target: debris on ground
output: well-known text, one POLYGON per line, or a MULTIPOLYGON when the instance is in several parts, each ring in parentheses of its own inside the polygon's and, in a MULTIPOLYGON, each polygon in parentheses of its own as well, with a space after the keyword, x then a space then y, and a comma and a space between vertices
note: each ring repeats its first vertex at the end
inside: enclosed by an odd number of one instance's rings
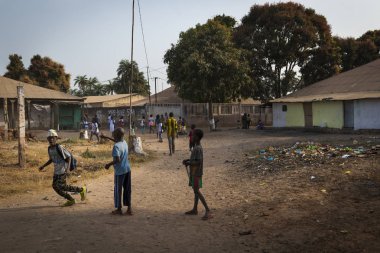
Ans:
MULTIPOLYGON (((336 146, 326 144, 322 144, 314 142, 296 142, 293 146, 279 147, 270 146, 264 149, 259 149, 255 155, 245 156, 245 167, 249 169, 253 169, 256 173, 261 174, 274 173, 278 171, 293 169, 299 166, 310 166, 317 167, 323 164, 334 164, 343 165, 353 158, 368 158, 380 154, 380 145, 371 145, 371 143, 367 143, 364 145, 354 145, 346 146, 342 145, 336 146)), ((351 174, 351 171, 346 171, 345 174, 351 174)), ((314 180, 315 176, 309 179, 314 180)))

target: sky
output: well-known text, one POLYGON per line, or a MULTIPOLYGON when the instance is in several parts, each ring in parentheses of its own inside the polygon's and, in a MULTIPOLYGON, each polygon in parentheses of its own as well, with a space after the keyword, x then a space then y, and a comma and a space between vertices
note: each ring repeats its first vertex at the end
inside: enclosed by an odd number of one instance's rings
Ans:
MULTIPOLYGON (((118 64, 122 59, 131 59, 131 46, 132 0, 0 0, 0 75, 4 74, 9 63, 9 54, 17 54, 22 56, 25 67, 29 66, 31 57, 37 54, 49 57, 65 66, 66 72, 71 74, 71 84, 73 88, 75 76, 86 75, 90 77, 96 77, 102 82, 115 78, 118 64)), ((163 61, 164 54, 172 45, 177 43, 180 33, 198 24, 202 24, 214 16, 223 14, 233 16, 238 22, 246 15, 254 4, 275 3, 280 1, 217 0, 135 0, 134 53, 133 59, 137 62, 140 70, 146 73, 147 59, 149 63, 150 77, 157 77, 157 92, 168 87, 166 72, 166 67, 163 61), (144 32, 147 57, 144 50, 143 35, 144 32)), ((332 34, 344 37, 358 37, 369 30, 380 29, 380 0, 300 0, 295 1, 315 10, 318 14, 324 15, 331 27, 332 34)), ((151 92, 155 93, 154 80, 150 80, 151 92)))

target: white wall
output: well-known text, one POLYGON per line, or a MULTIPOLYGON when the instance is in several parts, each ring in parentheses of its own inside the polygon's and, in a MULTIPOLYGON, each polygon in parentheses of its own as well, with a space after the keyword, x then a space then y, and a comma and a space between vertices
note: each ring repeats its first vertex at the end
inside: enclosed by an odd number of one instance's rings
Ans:
POLYGON ((283 112, 282 109, 282 105, 285 105, 282 103, 273 103, 273 127, 286 127, 286 112, 283 112))
POLYGON ((380 129, 380 99, 368 99, 364 100, 355 100, 354 105, 354 128, 355 130, 364 129, 380 129))

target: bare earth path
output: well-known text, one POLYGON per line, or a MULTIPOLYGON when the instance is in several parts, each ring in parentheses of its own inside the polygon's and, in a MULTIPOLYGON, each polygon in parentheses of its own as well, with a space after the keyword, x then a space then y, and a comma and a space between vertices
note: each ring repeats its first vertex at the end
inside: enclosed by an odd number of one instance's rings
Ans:
MULTIPOLYGON (((89 189, 88 200, 83 203, 78 202, 75 206, 63 208, 58 205, 64 201, 51 190, 41 193, 32 193, 0 201, 0 252, 286 252, 325 251, 329 252, 352 251, 359 246, 359 252, 371 252, 380 248, 376 238, 379 234, 378 219, 374 219, 373 229, 361 235, 361 242, 353 242, 354 235, 343 235, 342 241, 349 240, 353 243, 340 247, 325 249, 326 243, 331 236, 336 243, 338 235, 334 233, 341 228, 322 227, 306 224, 299 226, 293 216, 301 218, 314 215, 296 203, 290 208, 284 204, 289 199, 297 198, 297 192, 291 192, 285 197, 274 193, 282 187, 276 184, 276 179, 258 180, 253 174, 242 170, 237 162, 244 158, 245 152, 265 146, 282 144, 305 140, 329 140, 352 141, 351 135, 328 135, 307 133, 285 132, 281 133, 234 130, 227 130, 219 132, 206 133, 203 143, 205 158, 204 194, 216 217, 208 221, 200 221, 204 210, 200 203, 199 207, 200 215, 191 218, 182 214, 192 207, 193 195, 191 189, 187 185, 187 177, 181 161, 189 156, 187 137, 180 137, 177 141, 177 151, 171 158, 167 154, 167 141, 159 144, 153 135, 144 135, 144 148, 156 152, 157 159, 132 169, 133 204, 135 213, 132 217, 122 216, 113 216, 109 214, 113 207, 113 176, 109 175, 87 183, 89 189), (314 235, 315 226, 323 232, 314 235), (252 231, 249 235, 238 235, 245 231, 252 231), (290 212, 292 218, 286 217, 290 212), (330 236, 331 229, 334 234, 330 236)), ((373 215, 379 217, 379 198, 378 196, 371 209, 373 215)), ((321 203, 319 190, 317 190, 317 203, 321 203)), ((286 180, 284 175, 277 180, 286 180)), ((293 181, 298 176, 293 174, 293 181)))

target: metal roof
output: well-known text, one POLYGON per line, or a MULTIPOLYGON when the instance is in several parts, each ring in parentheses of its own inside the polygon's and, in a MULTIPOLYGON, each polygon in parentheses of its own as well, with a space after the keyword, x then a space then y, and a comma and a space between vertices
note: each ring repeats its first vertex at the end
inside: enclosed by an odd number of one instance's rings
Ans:
POLYGON ((62 92, 53 90, 22 82, 11 79, 1 76, 0 77, 0 98, 17 98, 17 86, 24 86, 24 94, 26 99, 51 100, 74 101, 82 102, 83 98, 75 96, 62 92))
POLYGON ((380 59, 378 59, 369 63, 348 71, 336 75, 308 86, 289 95, 270 101, 273 102, 304 102, 328 100, 349 100, 373 98, 380 98, 380 59))

